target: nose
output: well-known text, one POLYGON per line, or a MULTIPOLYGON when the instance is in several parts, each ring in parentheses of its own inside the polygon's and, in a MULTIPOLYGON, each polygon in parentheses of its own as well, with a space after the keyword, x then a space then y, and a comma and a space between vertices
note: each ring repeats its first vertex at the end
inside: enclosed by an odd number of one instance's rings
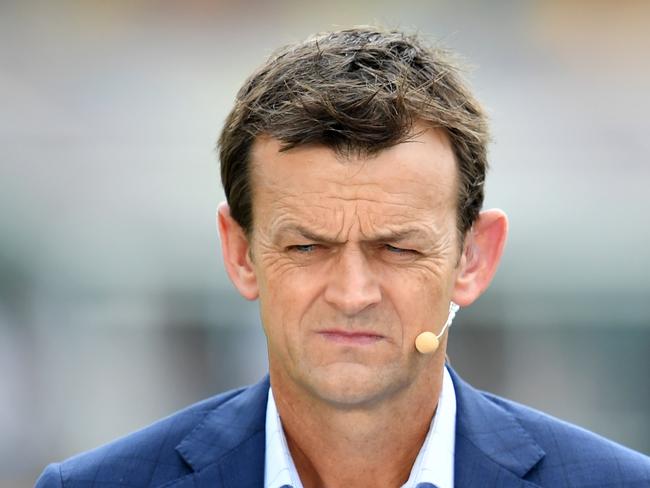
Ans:
POLYGON ((375 275, 362 251, 358 249, 343 249, 330 270, 331 276, 326 288, 324 297, 327 302, 348 316, 353 316, 381 301, 381 290, 375 275))

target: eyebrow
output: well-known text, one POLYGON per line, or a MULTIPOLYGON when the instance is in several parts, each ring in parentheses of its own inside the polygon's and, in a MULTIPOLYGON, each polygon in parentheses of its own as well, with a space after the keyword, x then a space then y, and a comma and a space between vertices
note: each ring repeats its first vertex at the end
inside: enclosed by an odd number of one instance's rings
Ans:
MULTIPOLYGON (((276 232, 278 240, 287 233, 298 234, 308 240, 332 245, 339 244, 343 242, 332 238, 298 224, 287 224, 279 227, 276 232)), ((400 242, 408 239, 419 238, 423 239, 431 237, 427 233, 420 229, 414 228, 407 228, 396 231, 381 232, 369 239, 364 239, 365 242, 400 242)))

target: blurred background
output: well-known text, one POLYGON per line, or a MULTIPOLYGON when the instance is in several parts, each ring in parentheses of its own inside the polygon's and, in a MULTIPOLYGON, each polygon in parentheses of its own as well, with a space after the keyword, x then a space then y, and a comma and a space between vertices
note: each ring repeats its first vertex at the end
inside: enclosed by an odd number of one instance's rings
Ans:
POLYGON ((650 3, 643 1, 332 1, 313 4, 296 1, 1 1, 0 10, 0 487, 30 487, 45 464, 111 440, 209 395, 260 378, 266 370, 265 344, 255 304, 243 301, 231 287, 222 266, 214 214, 222 195, 213 144, 242 80, 278 46, 326 29, 371 23, 416 30, 460 52, 473 68, 468 77, 491 114, 494 132, 486 205, 504 208, 511 218, 511 234, 503 263, 492 287, 474 306, 460 312, 451 332, 449 356, 454 367, 473 384, 544 410, 650 455, 650 227, 649 223, 650 85, 650 3))

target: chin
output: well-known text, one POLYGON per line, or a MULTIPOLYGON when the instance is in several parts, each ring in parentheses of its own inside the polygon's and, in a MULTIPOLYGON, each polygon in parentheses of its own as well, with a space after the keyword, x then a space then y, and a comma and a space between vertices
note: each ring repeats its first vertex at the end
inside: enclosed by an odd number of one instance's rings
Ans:
POLYGON ((309 376, 300 379, 304 386, 316 397, 339 408, 357 408, 370 406, 390 396, 405 387, 407 383, 406 378, 401 378, 388 368, 382 368, 379 374, 377 368, 355 363, 338 363, 325 367, 312 369, 309 376))

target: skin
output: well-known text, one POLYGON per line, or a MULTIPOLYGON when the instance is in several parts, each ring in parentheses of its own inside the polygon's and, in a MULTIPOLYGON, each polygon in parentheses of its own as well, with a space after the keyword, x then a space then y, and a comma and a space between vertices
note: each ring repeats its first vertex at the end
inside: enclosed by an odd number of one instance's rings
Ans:
POLYGON ((350 486, 395 487, 405 482, 428 430, 440 393, 446 348, 446 334, 435 353, 422 356, 414 348, 415 337, 425 330, 440 331, 447 317, 450 300, 466 307, 488 287, 500 258, 507 233, 507 219, 501 210, 484 211, 460 247, 456 226, 457 169, 453 152, 445 132, 418 124, 411 139, 370 157, 343 158, 324 146, 304 146, 281 152, 279 142, 269 137, 258 137, 252 150, 254 228, 250 242, 224 203, 219 208, 218 217, 226 270, 240 293, 249 300, 258 299, 268 346, 271 384, 292 456, 305 488, 350 486))

